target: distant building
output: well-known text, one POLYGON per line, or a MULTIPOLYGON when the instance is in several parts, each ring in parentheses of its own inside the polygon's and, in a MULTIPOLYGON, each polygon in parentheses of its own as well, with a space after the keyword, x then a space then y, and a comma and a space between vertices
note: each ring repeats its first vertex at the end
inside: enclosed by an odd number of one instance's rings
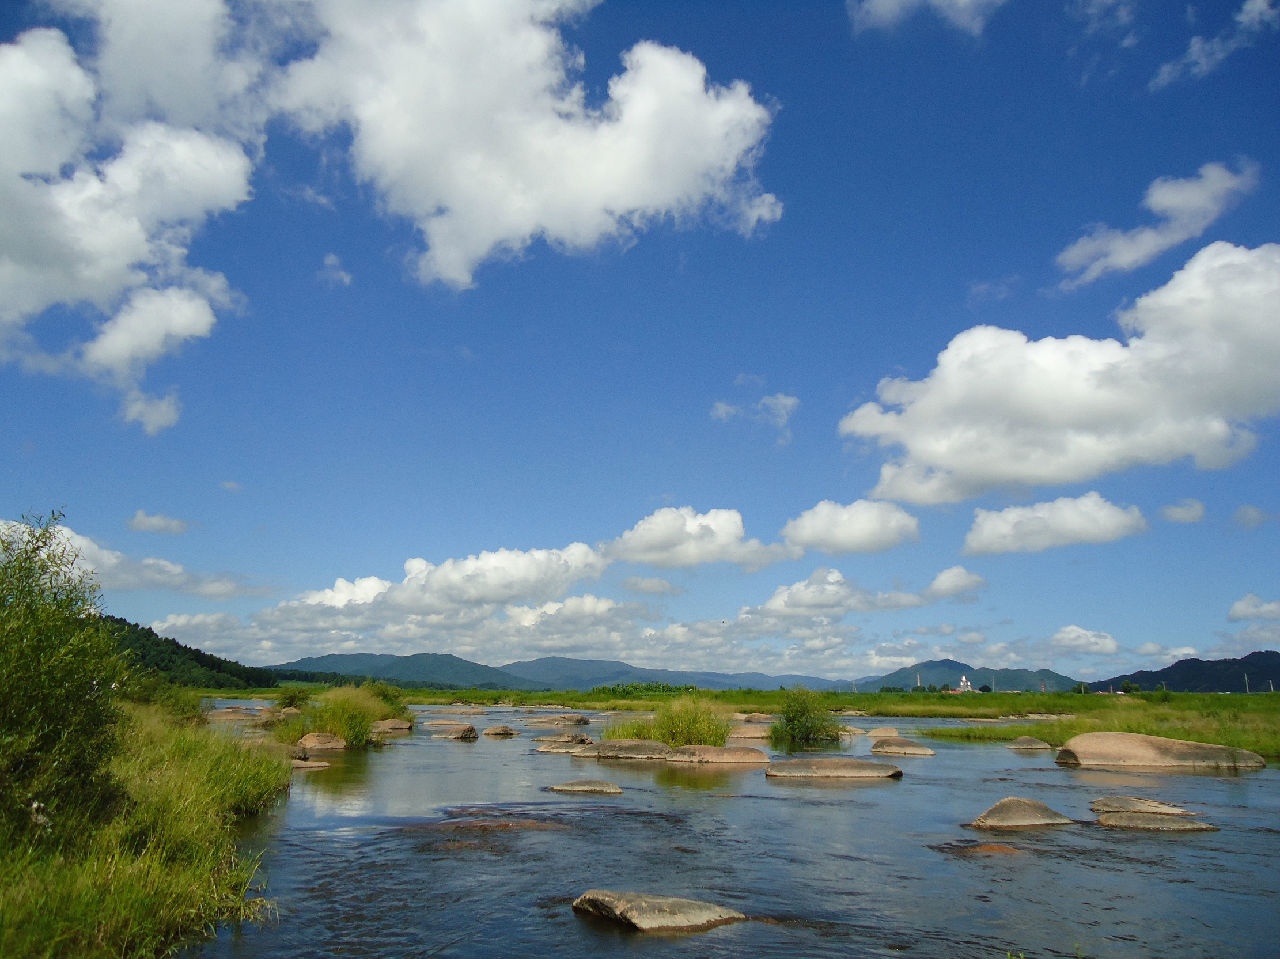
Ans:
POLYGON ((958 693, 973 692, 975 691, 971 683, 967 678, 967 676, 962 675, 958 685, 955 689, 951 690, 952 693, 958 693))

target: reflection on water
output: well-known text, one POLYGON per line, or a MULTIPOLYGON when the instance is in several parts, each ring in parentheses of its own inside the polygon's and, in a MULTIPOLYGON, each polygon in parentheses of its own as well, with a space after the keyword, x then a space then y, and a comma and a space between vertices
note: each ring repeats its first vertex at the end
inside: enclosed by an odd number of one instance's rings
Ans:
MULTIPOLYGON (((935 742, 936 757, 897 757, 903 779, 820 784, 765 779, 762 767, 699 768, 651 762, 592 761, 535 752, 528 712, 496 710, 482 722, 511 724, 523 734, 513 740, 445 741, 419 731, 376 752, 332 756, 332 768, 296 773, 289 798, 245 831, 246 848, 261 851, 267 893, 278 905, 277 921, 221 931, 216 940, 192 950, 191 956, 734 956, 752 954, 919 956, 1089 955, 1106 957, 1280 955, 1279 876, 1273 865, 1280 848, 1280 772, 1273 768, 1238 777, 1153 775, 1058 768, 1047 754, 1024 756, 997 745, 935 742), (569 903, 589 887, 649 890, 712 900, 750 915, 754 920, 684 937, 640 936, 574 915, 569 903), (1120 832, 1096 826, 1089 801, 1112 793, 1178 802, 1220 827, 1221 832, 1174 835, 1120 832), (1080 824, 1015 833, 978 833, 961 825, 1007 794, 1040 799, 1080 824), (581 778, 609 779, 624 788, 621 797, 548 793, 549 785, 581 778)), ((870 757, 865 736, 846 745, 848 755, 870 757)), ((910 736, 911 721, 894 720, 910 736)))

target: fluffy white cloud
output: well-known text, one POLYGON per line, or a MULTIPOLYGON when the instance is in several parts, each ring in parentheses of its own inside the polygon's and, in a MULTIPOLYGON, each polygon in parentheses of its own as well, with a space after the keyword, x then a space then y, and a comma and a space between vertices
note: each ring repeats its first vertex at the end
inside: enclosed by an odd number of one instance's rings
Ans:
POLYGON ((1162 64, 1149 83, 1149 88, 1153 91, 1161 89, 1185 77, 1201 78, 1213 72, 1233 54, 1254 44, 1262 34, 1280 28, 1280 8, 1275 0, 1244 0, 1230 24, 1213 37, 1194 36, 1189 42, 1187 51, 1180 58, 1162 64))
POLYGON ((1144 531, 1148 527, 1138 507, 1121 508, 1105 500, 1095 491, 1078 498, 1064 498, 1023 507, 1012 507, 999 511, 976 509, 973 523, 965 539, 964 552, 968 554, 989 554, 1013 552, 1036 552, 1063 545, 1108 542, 1144 531))
POLYGON ((957 27, 974 35, 980 34, 989 18, 1006 0, 846 0, 847 9, 855 29, 864 29, 876 27, 891 27, 921 8, 928 7, 957 27))
POLYGON ((1105 632, 1085 629, 1076 625, 1070 625, 1060 628, 1049 640, 1053 646, 1063 649, 1092 654, 1111 655, 1118 651, 1118 645, 1114 637, 1105 632))
POLYGON ((1266 619, 1280 619, 1280 601, 1265 602, 1251 592, 1232 604, 1228 614, 1228 619, 1232 621, 1266 619))
POLYGON ((662 508, 646 517, 604 548, 611 559, 647 564, 665 568, 685 567, 718 562, 731 562, 753 570, 778 561, 799 556, 800 551, 792 546, 780 544, 765 545, 757 539, 746 540, 742 515, 735 509, 713 509, 701 514, 687 506, 662 508))
POLYGON ((129 528, 138 531, 177 534, 185 533, 188 527, 185 521, 160 514, 149 514, 139 508, 129 522, 129 528))
POLYGON ((841 419, 841 435, 877 439, 881 445, 902 447, 902 457, 884 464, 873 496, 922 503, 955 502, 1007 484, 1043 485, 1082 481, 1134 466, 1164 464, 1189 456, 1202 468, 1221 468, 1245 456, 1256 442, 1246 423, 1280 409, 1280 298, 1280 245, 1268 244, 1252 250, 1217 241, 1198 252, 1167 284, 1141 297, 1118 317, 1128 343, 1075 336, 1030 341, 1022 333, 982 325, 958 334, 939 356, 935 369, 923 380, 885 379, 878 386, 879 401, 862 405, 841 419))
POLYGON ((1100 225, 1064 249, 1056 259, 1058 266, 1071 275, 1062 282, 1063 289, 1070 289, 1090 283, 1109 272, 1133 270, 1154 260, 1159 254, 1201 234, 1237 200, 1254 189, 1258 182, 1258 165, 1250 161, 1241 161, 1239 172, 1234 172, 1222 163, 1208 163, 1201 167, 1196 178, 1159 178, 1148 187, 1141 205, 1161 219, 1157 225, 1123 231, 1100 225))
POLYGON ((770 121, 769 112, 753 99, 745 83, 709 84, 704 66, 690 54, 644 41, 623 54, 623 72, 611 78, 605 103, 592 106, 576 77, 582 55, 566 46, 556 24, 582 12, 591 3, 481 0, 353 5, 331 0, 314 5, 323 31, 313 57, 290 65, 278 102, 307 131, 349 128, 355 173, 377 189, 389 211, 412 220, 426 244, 417 264, 420 278, 468 287, 478 264, 496 254, 518 254, 538 238, 565 249, 590 249, 605 239, 627 237, 654 221, 715 212, 745 233, 780 215, 780 203, 756 185, 750 171, 770 121))
POLYGON ((859 500, 847 505, 825 500, 786 523, 781 532, 783 539, 793 546, 834 554, 884 551, 905 541, 918 539, 918 519, 894 504, 882 501, 859 500))
POLYGON ((851 612, 879 612, 915 608, 976 591, 986 584, 982 578, 957 565, 937 575, 928 588, 918 593, 903 591, 871 592, 846 579, 838 569, 817 568, 806 580, 777 588, 770 598, 761 606, 742 611, 742 615, 770 618, 781 617, 809 617, 834 622, 851 612))
POLYGON ((1166 521, 1180 523, 1191 524, 1200 522, 1205 516, 1205 507, 1202 501, 1192 498, 1187 498, 1176 504, 1172 504, 1162 507, 1160 511, 1161 515, 1166 521))
POLYGON ((1137 655, 1149 661, 1154 661, 1162 665, 1168 665, 1183 659, 1196 656, 1198 650, 1192 646, 1166 647, 1152 641, 1148 641, 1140 645, 1135 651, 1137 655))

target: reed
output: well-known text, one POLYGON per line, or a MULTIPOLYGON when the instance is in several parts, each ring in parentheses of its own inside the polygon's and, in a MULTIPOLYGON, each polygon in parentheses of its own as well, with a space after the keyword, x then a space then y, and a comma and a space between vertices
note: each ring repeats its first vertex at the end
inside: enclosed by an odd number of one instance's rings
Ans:
POLYGON ((612 739, 632 738, 657 740, 673 747, 688 745, 724 746, 732 725, 723 711, 705 698, 682 696, 659 705, 653 717, 633 719, 614 723, 605 729, 603 738, 612 739))

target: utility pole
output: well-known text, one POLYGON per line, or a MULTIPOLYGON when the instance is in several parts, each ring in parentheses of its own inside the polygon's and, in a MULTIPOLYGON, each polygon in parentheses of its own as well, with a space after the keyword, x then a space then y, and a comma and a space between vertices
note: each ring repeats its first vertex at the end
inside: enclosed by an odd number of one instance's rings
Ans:
POLYGON ((1247 695, 1250 692, 1248 679, 1247 672, 1243 674, 1244 676, 1245 690, 1247 695))

